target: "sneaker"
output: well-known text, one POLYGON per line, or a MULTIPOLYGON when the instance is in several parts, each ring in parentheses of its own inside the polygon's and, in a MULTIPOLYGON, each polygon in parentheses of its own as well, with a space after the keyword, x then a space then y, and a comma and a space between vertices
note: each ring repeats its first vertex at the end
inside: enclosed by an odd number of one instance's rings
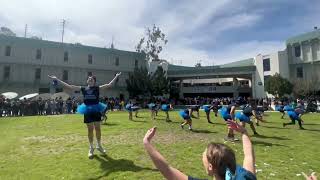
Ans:
POLYGON ((213 122, 212 121, 208 121, 208 123, 213 124, 213 122))
POLYGON ((189 126, 189 130, 192 131, 192 128, 190 127, 189 126))
POLYGON ((89 159, 93 159, 94 153, 93 155, 94 151, 94 148, 90 148, 88 153, 88 157, 89 159))
POLYGON ((256 132, 254 132, 254 135, 260 135, 256 132))
POLYGON ((305 130, 306 129, 302 127, 298 128, 301 130, 305 130))
POLYGON ((97 146, 96 148, 100 153, 105 154, 106 154, 106 150, 101 146, 97 146))
POLYGON ((181 123, 180 127, 183 129, 184 129, 184 127, 181 123))

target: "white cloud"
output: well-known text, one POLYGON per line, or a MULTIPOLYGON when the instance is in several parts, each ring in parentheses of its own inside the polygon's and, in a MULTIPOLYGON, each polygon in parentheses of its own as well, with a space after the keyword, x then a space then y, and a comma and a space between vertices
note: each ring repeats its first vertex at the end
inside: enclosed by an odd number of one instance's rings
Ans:
POLYGON ((202 50, 199 50, 192 48, 177 46, 169 46, 163 55, 170 62, 181 65, 188 66, 193 66, 200 60, 203 65, 215 65, 222 64, 254 57, 259 54, 265 54, 274 53, 281 50, 285 50, 285 44, 281 41, 251 41, 243 43, 235 44, 224 48, 219 51, 211 50, 206 51, 202 50))
POLYGON ((173 1, 153 0, 152 2, 145 0, 137 0, 133 1, 125 0, 42 0, 30 0, 26 1, 12 0, 1 0, 0 13, 0 26, 6 26, 10 28, 20 36, 24 34, 24 25, 28 23, 29 29, 29 35, 36 35, 48 40, 60 41, 61 37, 61 20, 66 18, 66 22, 65 42, 73 43, 78 42, 83 44, 102 47, 110 45, 112 36, 114 36, 116 48, 121 49, 134 51, 134 47, 144 32, 144 28, 153 24, 159 25, 168 36, 169 42, 160 57, 164 58, 179 64, 181 59, 183 64, 192 66, 199 60, 208 65, 212 65, 212 61, 217 64, 253 57, 260 53, 266 53, 273 52, 284 48, 284 42, 272 41, 254 41, 250 40, 237 44, 226 45, 218 50, 198 47, 198 45, 209 44, 218 44, 217 39, 223 32, 233 29, 250 27, 263 19, 264 11, 249 11, 245 9, 249 2, 245 0, 234 1, 228 0, 221 0, 217 1, 209 0, 195 0, 173 1))

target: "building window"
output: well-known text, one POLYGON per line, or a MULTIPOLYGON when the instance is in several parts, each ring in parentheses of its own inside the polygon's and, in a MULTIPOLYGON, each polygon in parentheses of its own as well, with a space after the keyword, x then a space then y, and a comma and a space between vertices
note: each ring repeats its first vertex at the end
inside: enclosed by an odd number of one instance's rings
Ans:
POLYGON ((301 55, 301 46, 299 45, 294 47, 295 51, 295 57, 300 57, 301 55))
POLYGON ((297 77, 298 78, 303 78, 303 67, 297 67, 297 75, 296 73, 297 77))
POLYGON ((10 66, 5 66, 4 69, 4 79, 9 79, 10 75, 10 66))
POLYGON ((36 52, 36 59, 39 60, 41 59, 42 55, 41 49, 37 49, 36 52))
POLYGON ((86 73, 88 74, 88 77, 93 75, 93 73, 91 72, 86 73))
POLYGON ((268 59, 263 59, 263 71, 265 72, 266 71, 270 71, 270 58, 266 58, 268 59))
POLYGON ((68 52, 66 50, 64 53, 64 62, 67 62, 69 58, 68 52))
POLYGON ((35 73, 35 80, 40 80, 41 78, 41 69, 40 68, 36 68, 35 73))
POLYGON ((66 70, 63 71, 63 75, 62 79, 65 81, 69 80, 68 79, 68 71, 66 70))
POLYGON ((89 54, 88 57, 88 64, 92 64, 93 58, 92 54, 89 54))
POLYGON ((5 51, 5 56, 11 56, 11 46, 6 46, 5 51))
POLYGON ((115 61, 115 65, 118 66, 119 66, 119 57, 116 57, 115 61))
POLYGON ((137 69, 138 65, 138 60, 135 60, 135 66, 137 69))

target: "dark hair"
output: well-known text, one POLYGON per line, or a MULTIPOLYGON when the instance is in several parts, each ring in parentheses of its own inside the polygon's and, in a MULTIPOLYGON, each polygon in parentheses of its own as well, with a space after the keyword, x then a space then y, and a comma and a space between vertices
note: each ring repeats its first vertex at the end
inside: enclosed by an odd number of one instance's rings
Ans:
POLYGON ((88 75, 88 79, 90 77, 94 79, 95 83, 96 81, 96 76, 92 75, 90 75, 89 77, 88 75))
POLYGON ((233 175, 234 173, 235 175, 236 167, 236 160, 234 152, 231 148, 223 144, 217 143, 209 143, 207 147, 207 152, 206 154, 208 162, 216 169, 216 174, 220 177, 224 179, 225 179, 225 176, 227 168, 229 168, 233 175))

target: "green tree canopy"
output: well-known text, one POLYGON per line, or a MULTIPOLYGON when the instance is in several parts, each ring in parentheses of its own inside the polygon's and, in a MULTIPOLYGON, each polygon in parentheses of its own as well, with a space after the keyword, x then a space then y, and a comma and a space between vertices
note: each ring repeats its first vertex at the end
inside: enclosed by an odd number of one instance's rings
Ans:
POLYGON ((275 75, 271 76, 266 80, 265 85, 265 90, 269 93, 279 97, 285 96, 283 95, 287 94, 291 94, 293 89, 293 85, 290 82, 290 81, 280 76, 280 74, 276 73, 275 75))
POLYGON ((147 27, 145 37, 141 38, 139 42, 135 48, 137 52, 140 52, 145 54, 146 56, 146 60, 149 61, 159 61, 159 55, 161 52, 164 46, 167 44, 168 40, 166 39, 166 35, 162 32, 160 28, 155 25, 154 24, 152 28, 147 27))

